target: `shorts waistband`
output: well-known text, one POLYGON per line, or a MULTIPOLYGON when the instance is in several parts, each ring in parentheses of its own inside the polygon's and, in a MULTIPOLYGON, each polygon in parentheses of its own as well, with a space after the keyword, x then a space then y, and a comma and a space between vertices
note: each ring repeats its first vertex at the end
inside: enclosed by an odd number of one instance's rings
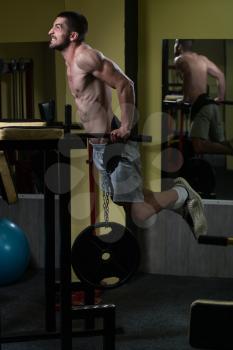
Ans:
POLYGON ((200 95, 199 95, 195 102, 193 104, 191 110, 191 118, 192 120, 195 116, 200 110, 203 106, 213 104, 217 104, 215 100, 209 97, 208 94, 202 94, 200 95))

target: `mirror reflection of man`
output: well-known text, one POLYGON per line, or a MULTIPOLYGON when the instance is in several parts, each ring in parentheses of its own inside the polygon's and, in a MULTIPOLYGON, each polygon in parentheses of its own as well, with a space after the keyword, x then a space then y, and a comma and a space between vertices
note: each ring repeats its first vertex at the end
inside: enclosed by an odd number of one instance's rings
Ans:
POLYGON ((191 114, 192 124, 190 132, 190 136, 192 143, 193 149, 196 154, 229 154, 233 155, 233 146, 232 142, 225 141, 224 130, 219 109, 219 103, 224 100, 225 92, 225 78, 223 72, 210 60, 205 56, 196 53, 192 51, 193 40, 189 39, 176 39, 174 46, 174 63, 177 70, 180 74, 183 80, 183 91, 184 95, 183 100, 191 104, 191 114), (215 99, 211 99, 207 93, 207 83, 209 75, 216 79, 218 91, 217 97, 215 99))

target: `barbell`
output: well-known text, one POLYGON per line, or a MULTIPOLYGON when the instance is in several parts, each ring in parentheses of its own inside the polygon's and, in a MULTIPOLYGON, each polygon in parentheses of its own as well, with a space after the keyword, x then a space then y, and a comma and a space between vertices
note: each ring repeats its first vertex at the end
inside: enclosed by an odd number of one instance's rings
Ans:
POLYGON ((204 235, 200 235, 198 238, 198 243, 201 244, 211 245, 224 246, 233 245, 233 237, 220 236, 204 235))

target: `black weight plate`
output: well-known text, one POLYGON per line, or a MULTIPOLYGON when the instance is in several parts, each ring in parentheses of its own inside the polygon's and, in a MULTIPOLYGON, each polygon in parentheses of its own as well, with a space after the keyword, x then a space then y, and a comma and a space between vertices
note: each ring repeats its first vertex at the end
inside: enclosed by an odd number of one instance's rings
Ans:
POLYGON ((213 168, 210 163, 206 160, 201 158, 189 158, 191 159, 187 160, 183 168, 183 170, 181 176, 183 176, 190 184, 196 191, 204 193, 210 193, 214 192, 216 184, 215 175, 214 169, 213 168))
POLYGON ((78 235, 72 247, 72 266, 78 278, 85 283, 97 288, 114 288, 119 286, 126 282, 135 272, 138 268, 140 260, 140 250, 136 239, 128 229, 121 225, 116 223, 110 222, 107 230, 103 227, 104 234, 96 235, 96 229, 95 225, 90 225, 78 235))

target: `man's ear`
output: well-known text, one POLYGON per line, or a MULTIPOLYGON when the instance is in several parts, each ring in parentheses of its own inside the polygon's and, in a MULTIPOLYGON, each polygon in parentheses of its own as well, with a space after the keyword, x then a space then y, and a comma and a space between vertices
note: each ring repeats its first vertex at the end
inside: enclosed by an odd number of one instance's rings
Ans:
POLYGON ((80 35, 76 32, 71 32, 70 35, 70 41, 77 41, 79 36, 80 35))

